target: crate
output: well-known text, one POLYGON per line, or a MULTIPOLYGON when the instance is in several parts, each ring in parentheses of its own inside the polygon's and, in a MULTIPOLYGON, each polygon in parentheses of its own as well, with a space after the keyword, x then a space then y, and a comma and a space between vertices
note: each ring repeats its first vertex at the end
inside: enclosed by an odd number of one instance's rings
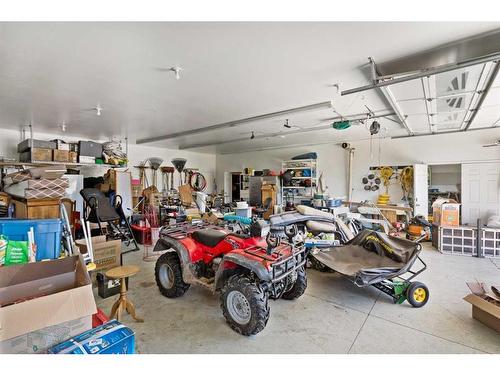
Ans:
MULTIPOLYGON (((440 226, 439 229, 438 250, 442 253, 446 254, 461 255, 477 257, 477 228, 469 226, 449 227, 440 226)), ((500 229, 483 227, 481 230, 481 252, 480 256, 495 258, 500 258, 500 229)))
POLYGON ((59 257, 61 249, 62 223, 60 219, 21 220, 15 219, 0 219, 0 233, 7 237, 9 240, 28 241, 28 232, 32 226, 33 227, 35 240, 37 247, 36 260, 39 261, 45 259, 56 259, 59 257))
POLYGON ((69 151, 69 162, 73 163, 77 163, 78 161, 78 153, 75 151, 69 151))
POLYGON ((52 161, 52 155, 53 149, 43 148, 32 148, 31 150, 23 152, 20 155, 20 162, 35 162, 37 161, 42 162, 47 162, 52 161))
POLYGON ((482 227, 482 236, 481 236, 483 255, 486 257, 500 258, 500 228, 492 228, 482 227))
POLYGON ((17 198, 11 200, 15 208, 14 214, 17 219, 55 219, 60 218, 60 209, 59 198, 54 199, 52 198, 45 199, 31 198, 30 199, 24 198, 17 198))
POLYGON ((31 149, 37 148, 44 149, 56 149, 58 144, 54 141, 46 141, 33 139, 29 138, 30 139, 25 139, 25 140, 18 144, 17 149, 19 153, 22 153, 31 149))
POLYGON ((67 150, 56 149, 54 150, 53 151, 53 161, 60 162, 69 162, 69 151, 67 150))
POLYGON ((89 141, 80 141, 79 144, 79 155, 82 156, 87 156, 97 158, 101 158, 103 149, 101 144, 95 142, 89 141))

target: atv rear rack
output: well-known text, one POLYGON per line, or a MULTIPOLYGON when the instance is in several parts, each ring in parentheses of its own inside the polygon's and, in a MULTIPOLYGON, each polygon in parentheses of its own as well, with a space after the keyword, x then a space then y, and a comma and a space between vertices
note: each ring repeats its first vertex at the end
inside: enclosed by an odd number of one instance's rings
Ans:
POLYGON ((206 224, 202 223, 196 224, 184 223, 180 223, 182 224, 177 224, 169 227, 165 227, 161 230, 160 234, 171 238, 177 240, 181 240, 187 237, 195 231, 205 229, 220 229, 220 228, 211 224, 206 224))

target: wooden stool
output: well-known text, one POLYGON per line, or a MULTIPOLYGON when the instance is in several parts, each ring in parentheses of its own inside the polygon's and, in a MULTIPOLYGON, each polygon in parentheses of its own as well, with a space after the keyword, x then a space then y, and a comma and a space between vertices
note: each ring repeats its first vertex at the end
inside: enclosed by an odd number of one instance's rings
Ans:
POLYGON ((129 265, 125 266, 121 266, 113 268, 105 272, 106 277, 110 279, 120 279, 120 283, 121 287, 119 299, 115 302, 111 310, 111 314, 110 319, 113 319, 116 315, 118 321, 121 321, 121 315, 123 310, 125 310, 131 315, 133 319, 139 322, 144 322, 144 320, 137 317, 135 311, 135 307, 132 302, 128 299, 127 294, 126 277, 131 277, 139 272, 139 268, 134 265, 129 265))

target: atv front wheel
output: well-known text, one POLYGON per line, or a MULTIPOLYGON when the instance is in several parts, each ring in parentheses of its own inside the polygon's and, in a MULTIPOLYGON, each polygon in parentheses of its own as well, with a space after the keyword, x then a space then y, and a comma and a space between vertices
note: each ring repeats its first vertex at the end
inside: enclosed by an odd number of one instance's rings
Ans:
POLYGON ((243 275, 232 275, 226 282, 221 292, 221 307, 225 318, 231 328, 242 335, 248 336, 256 334, 264 329, 269 318, 270 310, 268 303, 268 296, 258 285, 247 276, 243 275))
POLYGON ((291 300, 299 298, 305 291, 307 287, 307 277, 306 272, 304 267, 300 267, 297 271, 297 277, 295 282, 291 288, 287 291, 283 293, 282 298, 287 300, 291 300))
POLYGON ((184 283, 182 276, 182 271, 180 262, 177 254, 173 252, 168 252, 161 255, 158 259, 155 266, 155 279, 161 293, 168 298, 174 298, 182 296, 189 288, 190 284, 184 283))

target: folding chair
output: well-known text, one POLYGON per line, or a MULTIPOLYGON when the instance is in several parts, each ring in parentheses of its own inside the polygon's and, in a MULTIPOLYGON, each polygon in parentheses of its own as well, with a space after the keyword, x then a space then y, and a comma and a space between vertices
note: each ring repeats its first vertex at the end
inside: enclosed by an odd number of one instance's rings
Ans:
POLYGON ((84 211, 83 215, 85 220, 98 225, 101 234, 105 234, 102 227, 102 223, 107 223, 111 230, 108 234, 117 239, 121 239, 128 247, 132 242, 135 247, 121 253, 122 255, 132 251, 138 251, 139 247, 131 229, 130 224, 122 208, 122 199, 120 195, 116 195, 112 206, 108 198, 98 189, 94 188, 81 189, 80 193, 84 200, 84 211))

